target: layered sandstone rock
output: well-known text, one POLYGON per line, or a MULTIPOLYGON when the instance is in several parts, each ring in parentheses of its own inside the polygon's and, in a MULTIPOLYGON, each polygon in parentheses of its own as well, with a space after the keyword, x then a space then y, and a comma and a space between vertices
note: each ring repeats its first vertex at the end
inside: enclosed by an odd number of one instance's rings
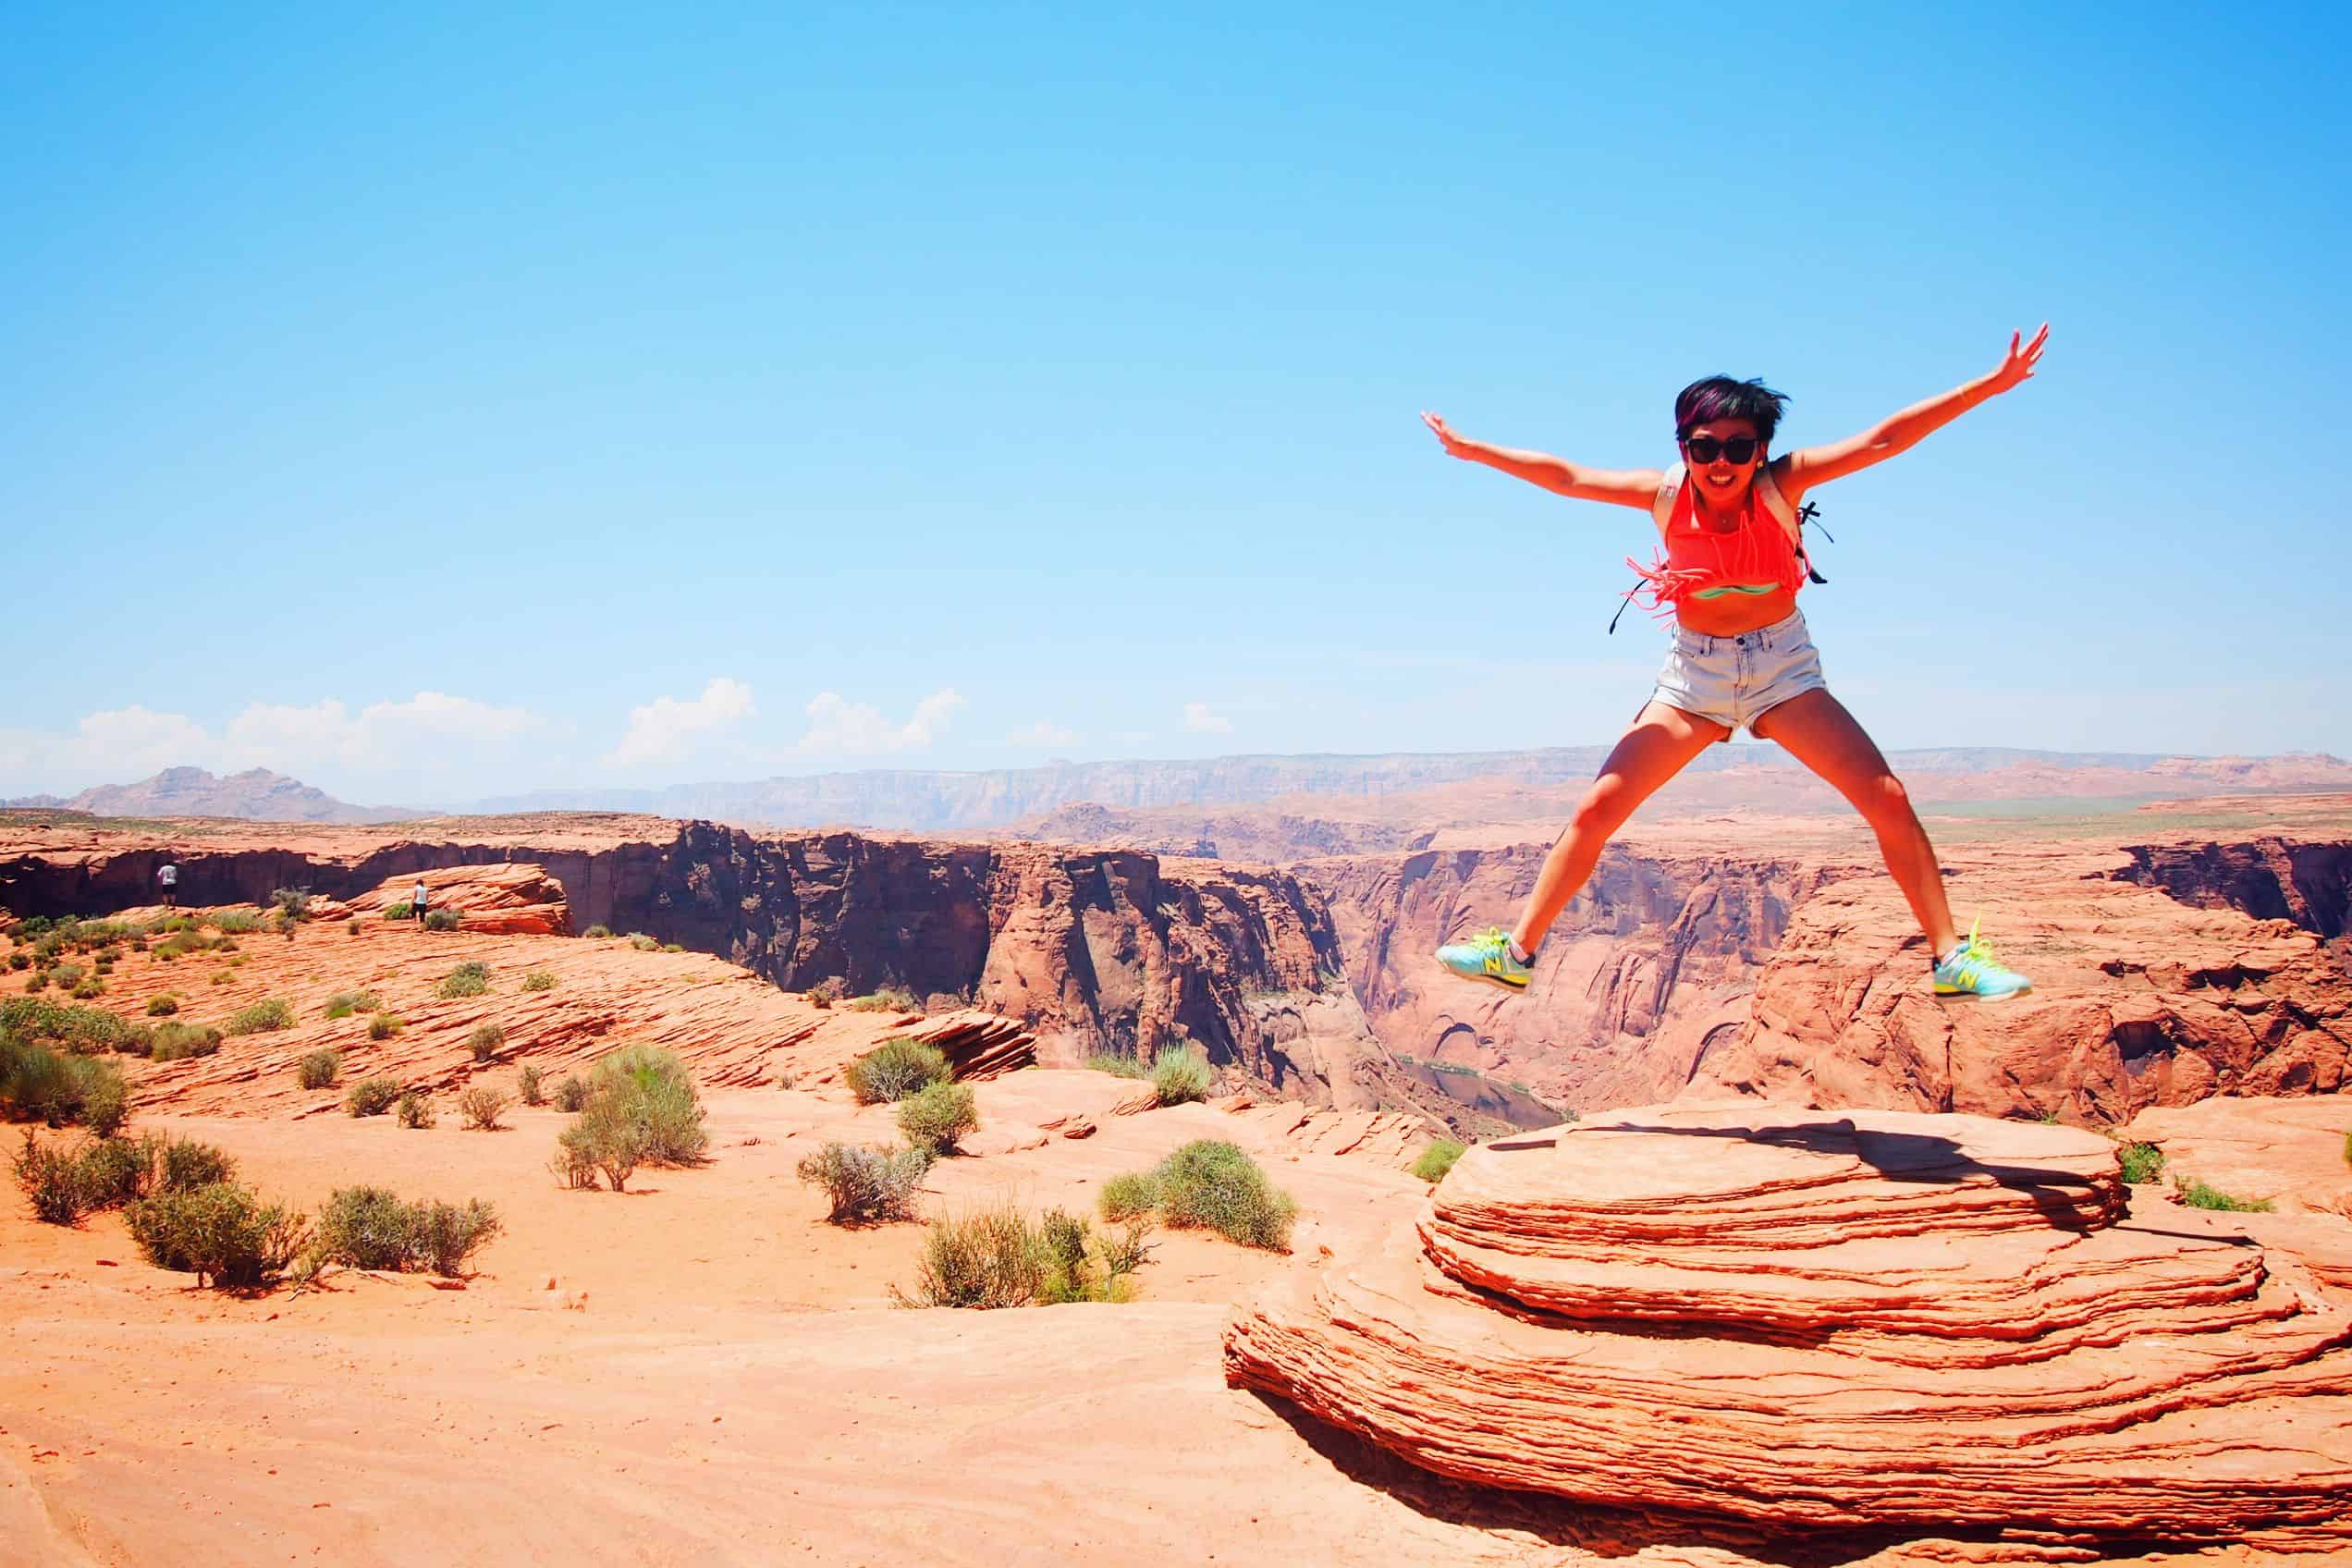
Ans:
POLYGON ((1781 943, 1756 976, 1748 1016, 1705 1052, 1692 1075, 1695 1095, 1745 1094, 1795 1103, 2039 1115, 2119 1125, 2150 1107, 2184 1105, 2216 1095, 2331 1095, 2343 1084, 2352 1041, 2352 976, 2330 941, 2329 916, 2347 860, 2313 842, 2272 857, 2291 884, 2298 864, 2308 875, 2291 904, 2261 858, 2191 842, 2169 844, 2008 843, 1952 852, 1946 888, 1964 920, 1979 914, 2004 958, 2035 978, 2034 992, 1999 1004, 1937 1000, 1927 983, 1925 944, 1890 878, 1860 876, 1829 885, 1794 912, 1781 943), (2262 913, 2275 908, 2302 910, 2312 927, 2262 913))
POLYGON ((1900 1112, 1822 1113, 1759 1108, 1651 1108, 1477 1147, 1384 1247, 1301 1274, 1236 1317, 1226 1337, 1228 1379, 1273 1393, 1443 1476, 1656 1515, 1719 1519, 1779 1532, 1859 1529, 2041 1542, 2226 1541, 2352 1546, 2342 1499, 2352 1479, 2352 1312, 2293 1256, 2261 1247, 2226 1217, 2174 1209, 2131 1215, 2110 1140, 2065 1127, 1900 1112))
POLYGON ((378 916, 388 906, 410 901, 419 882, 426 888, 429 908, 459 911, 468 928, 485 934, 570 935, 569 900, 563 886, 537 864, 505 862, 488 864, 458 866, 388 877, 374 888, 347 900, 339 913, 378 916))

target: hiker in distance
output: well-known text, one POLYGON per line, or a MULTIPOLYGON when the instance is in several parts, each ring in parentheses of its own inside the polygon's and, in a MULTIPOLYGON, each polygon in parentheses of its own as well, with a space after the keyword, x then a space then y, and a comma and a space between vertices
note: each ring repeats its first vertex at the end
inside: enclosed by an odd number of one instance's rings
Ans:
POLYGON ((1641 803, 1707 747, 1741 727, 1779 744, 1850 802, 1874 830, 1884 860, 1927 937, 1936 996, 2004 998, 2029 988, 2028 979, 2001 964, 1973 927, 1965 940, 1954 926, 1932 845, 1879 748, 1828 689, 1795 595, 1811 577, 1798 509, 1816 487, 1879 463, 2033 375, 2049 339, 2046 323, 2028 343, 2018 333, 1993 371, 1913 406, 1844 441, 1772 456, 1769 448, 1787 399, 1760 382, 1712 376, 1686 386, 1673 405, 1679 461, 1667 470, 1606 470, 1460 437, 1434 412, 1421 416, 1448 452, 1568 496, 1648 510, 1661 540, 1658 556, 1634 590, 1676 629, 1654 693, 1616 744, 1545 862, 1515 926, 1439 948, 1438 960, 1456 975, 1524 991, 1544 934, 1590 876, 1604 844, 1641 803))

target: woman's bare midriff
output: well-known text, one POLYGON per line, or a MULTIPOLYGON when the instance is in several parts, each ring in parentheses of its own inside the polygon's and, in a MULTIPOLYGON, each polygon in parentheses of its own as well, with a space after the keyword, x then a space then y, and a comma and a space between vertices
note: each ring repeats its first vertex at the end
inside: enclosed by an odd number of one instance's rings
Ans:
POLYGON ((1766 595, 1729 594, 1712 600, 1684 599, 1678 606, 1677 619, 1683 630, 1709 636, 1734 636, 1772 625, 1795 612, 1797 597, 1793 590, 1778 589, 1766 595))

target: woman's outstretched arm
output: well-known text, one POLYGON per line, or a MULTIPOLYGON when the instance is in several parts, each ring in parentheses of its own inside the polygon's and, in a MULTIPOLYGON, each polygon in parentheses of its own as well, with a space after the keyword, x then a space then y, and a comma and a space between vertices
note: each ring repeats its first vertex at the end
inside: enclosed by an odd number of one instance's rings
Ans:
POLYGON ((1793 451, 1778 463, 1774 477, 1793 505, 1811 487, 1858 472, 1906 449, 1966 411, 2032 377, 2050 336, 2046 322, 2030 342, 2021 342, 2022 333, 2015 333, 2001 365, 1989 374, 1895 413, 1868 431, 1837 443, 1793 451))
POLYGON ((1568 497, 1614 503, 1648 510, 1664 477, 1658 470, 1614 471, 1595 469, 1539 452, 1508 449, 1464 438, 1452 432, 1441 416, 1425 411, 1421 417, 1451 456, 1480 463, 1568 497))

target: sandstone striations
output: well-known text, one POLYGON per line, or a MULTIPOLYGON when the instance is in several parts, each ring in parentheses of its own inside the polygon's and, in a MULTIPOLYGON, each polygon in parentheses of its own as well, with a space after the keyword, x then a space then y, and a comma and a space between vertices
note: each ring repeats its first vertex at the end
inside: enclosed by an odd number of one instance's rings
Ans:
POLYGON ((2293 904, 2230 847, 2193 839, 2151 844, 2007 843, 1950 853, 1947 885, 1957 910, 1980 913, 2007 956, 2035 975, 2036 991, 1997 1006, 1936 1001, 1923 983, 1924 949, 1894 888, 1882 876, 1838 880, 1795 911, 1782 943, 1757 976, 1749 1014, 1705 1056, 1695 1077, 1697 1093, 1736 1092, 1802 1103, 2041 1115, 2118 1125, 2148 1107, 2187 1104, 2211 1096, 2331 1094, 2342 1085, 2352 1040, 2352 981, 2321 918, 2303 926, 2271 911, 2339 909, 2351 856, 2334 836, 2299 844, 2300 863, 2316 868, 2293 904))
POLYGON ((419 882, 425 887, 429 908, 459 911, 469 929, 486 934, 570 935, 566 890, 538 864, 507 862, 484 865, 461 865, 389 877, 375 888, 341 904, 325 906, 313 913, 325 919, 337 913, 380 915, 391 905, 410 901, 419 882))
POLYGON ((2039 1543, 2256 1542, 2277 1546, 2352 1546, 2341 1496, 2352 1480, 2352 1312, 2292 1256, 2261 1248, 2225 1215, 2130 1212, 2109 1140, 2064 1127, 1913 1113, 1665 1107, 1627 1111, 1544 1136, 1520 1135, 1471 1150, 1412 1222, 1387 1241, 1281 1282, 1228 1329, 1227 1374, 1445 1476, 1661 1517, 1713 1519, 1784 1533, 1867 1530, 2039 1543))

